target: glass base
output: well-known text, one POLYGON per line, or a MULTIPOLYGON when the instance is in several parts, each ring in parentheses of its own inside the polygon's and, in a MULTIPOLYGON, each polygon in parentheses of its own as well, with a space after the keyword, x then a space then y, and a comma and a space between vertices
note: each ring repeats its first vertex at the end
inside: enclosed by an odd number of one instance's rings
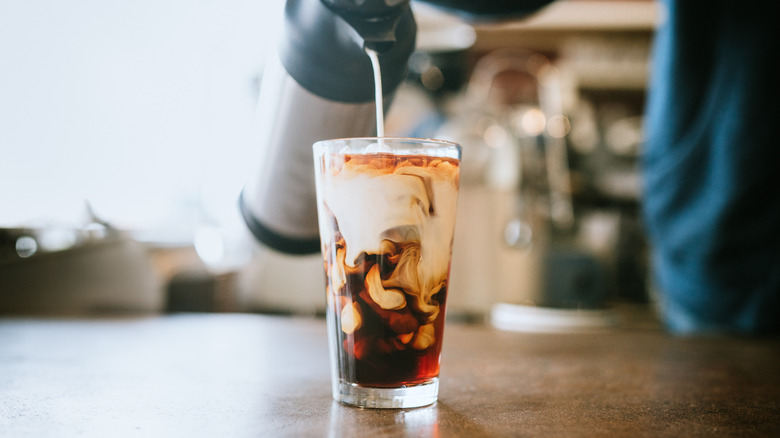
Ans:
POLYGON ((437 401, 439 384, 437 377, 429 382, 414 386, 395 388, 388 388, 366 387, 341 381, 333 387, 333 396, 336 401, 345 404, 365 408, 412 408, 430 405, 437 401))

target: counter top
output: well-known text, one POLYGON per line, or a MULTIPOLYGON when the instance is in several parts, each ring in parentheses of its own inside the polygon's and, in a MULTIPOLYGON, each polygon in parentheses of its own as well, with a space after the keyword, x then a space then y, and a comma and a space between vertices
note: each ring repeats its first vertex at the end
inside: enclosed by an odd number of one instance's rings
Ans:
POLYGON ((780 436, 780 343, 777 339, 675 338, 656 330, 623 330, 594 334, 539 334, 506 332, 480 325, 450 324, 446 327, 439 401, 431 407, 401 410, 362 410, 341 405, 331 400, 325 327, 323 319, 241 314, 186 314, 160 317, 96 319, 0 319, 0 437, 250 436, 377 437, 406 436, 436 437, 569 436, 780 436))

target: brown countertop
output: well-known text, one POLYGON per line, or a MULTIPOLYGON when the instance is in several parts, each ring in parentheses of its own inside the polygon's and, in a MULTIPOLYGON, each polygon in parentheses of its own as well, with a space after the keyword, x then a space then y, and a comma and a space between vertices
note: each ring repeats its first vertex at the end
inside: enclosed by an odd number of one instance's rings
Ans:
POLYGON ((141 436, 208 436, 421 437, 584 436, 780 436, 780 341, 776 339, 674 338, 655 330, 625 330, 596 334, 536 334, 505 332, 478 325, 451 324, 446 328, 439 403, 429 407, 405 410, 362 410, 340 405, 331 400, 324 320, 260 315, 205 315, 196 314, 143 318, 95 319, 0 319, 0 437, 141 436))

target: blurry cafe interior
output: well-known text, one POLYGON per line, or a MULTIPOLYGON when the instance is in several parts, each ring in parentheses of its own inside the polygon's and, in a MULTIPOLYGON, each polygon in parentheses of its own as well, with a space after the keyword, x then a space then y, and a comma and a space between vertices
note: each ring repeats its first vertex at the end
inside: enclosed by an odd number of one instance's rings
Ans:
POLYGON ((462 146, 459 198, 447 296, 438 401, 424 408, 368 410, 343 406, 332 398, 327 336, 323 255, 286 253, 258 243, 240 212, 239 195, 258 168, 257 115, 263 113, 258 96, 281 29, 284 0, 192 1, 0 0, 0 437, 87 436, 406 436, 439 437, 567 436, 780 436, 780 351, 776 338, 705 335, 676 336, 663 325, 653 284, 640 174, 654 35, 669 14, 663 3, 651 0, 558 0, 523 18, 484 21, 412 0, 418 36, 403 79, 385 112, 385 135, 451 140, 462 146))
MULTIPOLYGON (((0 45, 6 67, 2 71, 0 113, 3 171, 0 176, 0 314, 68 315, 154 314, 178 312, 244 312, 318 316, 324 313, 320 255, 290 256, 256 244, 239 215, 235 199, 254 168, 253 119, 265 61, 279 27, 277 17, 283 2, 242 2, 218 12, 212 2, 197 2, 181 11, 177 2, 112 4, 80 1, 63 4, 4 4, 0 45)), ((463 145, 463 171, 447 317, 472 322, 504 321, 512 325, 526 317, 513 313, 529 307, 558 309, 540 324, 609 325, 653 323, 647 280, 647 254, 638 207, 640 196, 637 160, 642 148, 642 118, 652 33, 661 12, 653 1, 569 1, 556 2, 530 18, 496 23, 470 22, 425 4, 413 3, 418 29, 417 49, 410 59, 408 77, 396 93, 386 117, 386 135, 444 138, 463 145), (579 316, 566 320, 570 309, 579 316)))

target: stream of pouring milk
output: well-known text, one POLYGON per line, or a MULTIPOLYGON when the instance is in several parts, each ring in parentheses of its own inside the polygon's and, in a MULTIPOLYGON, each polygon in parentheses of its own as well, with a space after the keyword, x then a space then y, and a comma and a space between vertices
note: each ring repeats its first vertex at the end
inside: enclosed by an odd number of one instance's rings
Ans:
POLYGON ((374 75, 375 92, 376 112, 377 138, 379 137, 380 145, 382 141, 381 138, 384 137, 384 124, 383 103, 383 99, 381 75, 380 64, 377 52, 368 48, 364 48, 371 61, 373 69, 374 75))

